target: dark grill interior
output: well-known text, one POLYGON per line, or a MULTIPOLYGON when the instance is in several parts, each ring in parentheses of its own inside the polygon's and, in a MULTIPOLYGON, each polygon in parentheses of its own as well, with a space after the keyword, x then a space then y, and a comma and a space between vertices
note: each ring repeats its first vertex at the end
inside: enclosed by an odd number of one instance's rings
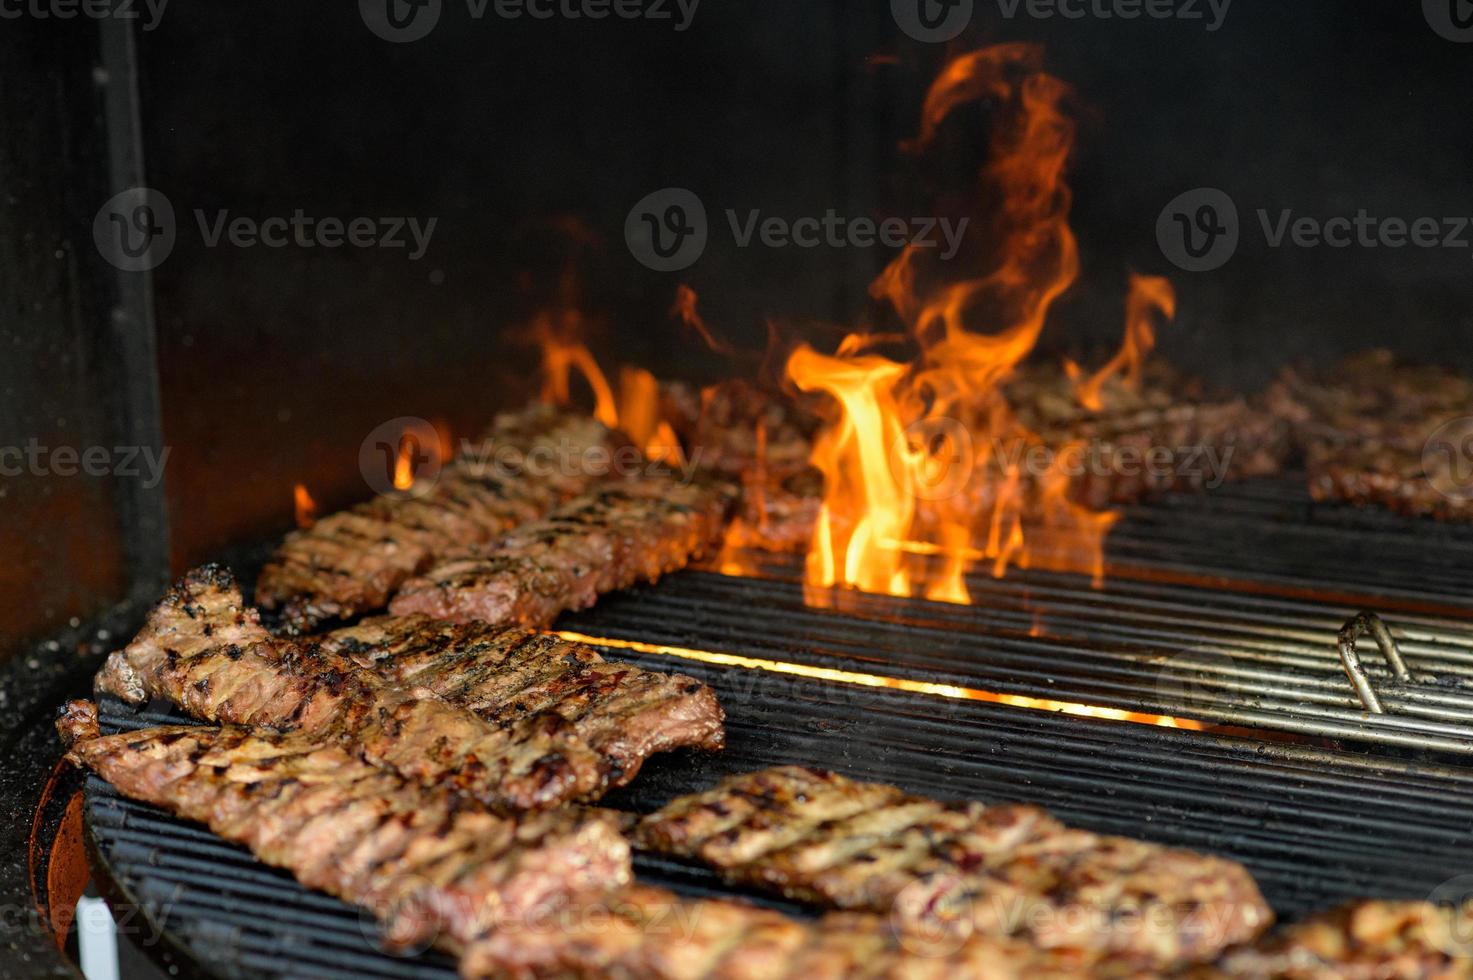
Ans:
MULTIPOLYGON (((730 749, 720 756, 684 753, 654 760, 632 787, 605 802, 643 812, 731 773, 784 763, 818 765, 935 796, 1036 802, 1079 826, 1224 854, 1246 864, 1281 917, 1292 919, 1358 896, 1422 898, 1468 863, 1473 774, 1451 764, 1473 748, 1473 732, 1453 722, 1473 642, 1463 607, 1388 616, 1414 669, 1441 677, 1415 695, 1394 690, 1384 667, 1366 658, 1390 713, 1378 719, 1359 711, 1334 649, 1335 632, 1356 608, 1411 595, 1416 578, 1435 579, 1467 539, 1442 528, 1310 504, 1283 486, 1263 484, 1134 507, 1111 543, 1110 558, 1126 572, 1097 591, 1078 576, 1022 571, 1002 581, 973 577, 978 604, 969 608, 868 596, 844 596, 842 612, 804 608, 797 564, 769 558, 759 579, 692 571, 609 599, 558 624, 571 633, 1169 715, 1223 724, 1219 730, 1186 731, 899 691, 606 648, 609 657, 696 676, 715 686, 729 714, 730 749), (1357 604, 1279 597, 1318 582, 1359 597, 1357 604), (1202 588, 1221 575, 1245 584, 1267 574, 1263 595, 1202 588), (1296 568, 1290 554, 1307 539, 1317 541, 1324 566, 1296 568)), ((204 831, 117 797, 104 783, 88 781, 87 820, 101 867, 126 899, 139 901, 185 956, 224 976, 449 977, 454 968, 443 958, 392 959, 373 950, 373 924, 337 901, 311 893, 204 831)), ((648 857, 638 863, 642 876, 689 893, 729 891, 704 870, 648 857)), ((104 706, 105 731, 179 720, 171 715, 137 714, 115 702, 104 706)))

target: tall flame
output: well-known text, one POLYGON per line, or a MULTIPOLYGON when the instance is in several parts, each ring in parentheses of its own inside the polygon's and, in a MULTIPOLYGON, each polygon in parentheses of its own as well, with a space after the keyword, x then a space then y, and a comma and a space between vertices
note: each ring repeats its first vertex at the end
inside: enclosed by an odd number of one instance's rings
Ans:
POLYGON ((412 434, 406 433, 400 437, 399 450, 395 463, 393 482, 394 488, 399 491, 407 491, 413 488, 415 480, 414 465, 414 458, 416 451, 416 441, 412 434))
MULTIPOLYGON (((812 462, 826 476, 825 501, 808 557, 809 601, 824 602, 823 591, 835 585, 961 603, 971 601, 964 577, 971 564, 986 559, 999 577, 1013 564, 1059 567, 1103 575, 1103 542, 1116 515, 1094 513, 1069 501, 1070 478, 1058 453, 1040 472, 1025 471, 1026 449, 1040 445, 1037 437, 1019 424, 1000 387, 1035 347, 1054 303, 1075 281, 1079 269, 1077 241, 1067 221, 1073 197, 1064 177, 1075 129, 1063 108, 1068 86, 1043 72, 1040 47, 1008 43, 961 56, 946 67, 925 98, 919 134, 907 147, 920 153, 934 144, 948 115, 969 102, 984 100, 995 107, 991 157, 980 174, 984 192, 998 200, 986 275, 949 281, 933 250, 909 245, 878 278, 870 291, 894 307, 920 354, 908 365, 871 352, 884 338, 850 336, 832 357, 801 347, 787 360, 787 373, 801 391, 828 393, 840 409, 815 446, 812 462), (1043 522, 1046 533, 1031 541, 1024 520, 1043 522)), ((1169 284, 1141 278, 1133 290, 1127 349, 1102 378, 1124 371, 1133 382, 1153 337, 1151 315, 1169 306, 1169 284)))

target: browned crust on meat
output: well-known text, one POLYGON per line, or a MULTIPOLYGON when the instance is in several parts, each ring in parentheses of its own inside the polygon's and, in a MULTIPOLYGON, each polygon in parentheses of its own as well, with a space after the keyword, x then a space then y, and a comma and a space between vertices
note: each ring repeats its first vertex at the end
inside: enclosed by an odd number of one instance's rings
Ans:
POLYGON ((1473 977, 1473 903, 1458 907, 1406 901, 1365 901, 1317 917, 1284 930, 1255 947, 1230 953, 1214 966, 1189 974, 1197 980, 1227 980, 1246 977, 1255 980, 1468 980, 1473 977))
POLYGON ((603 784, 601 759, 579 738, 570 722, 553 712, 532 712, 506 725, 493 725, 422 690, 390 683, 319 643, 277 641, 267 635, 228 572, 213 565, 187 574, 151 613, 144 629, 127 648, 111 655, 96 679, 96 689, 135 703, 151 698, 167 699, 200 720, 308 733, 348 745, 372 762, 393 768, 409 779, 448 780, 489 805, 520 809, 542 809, 589 796, 603 784))
POLYGON ((718 540, 734 497, 735 489, 724 483, 705 481, 683 483, 665 474, 613 482, 555 511, 547 520, 531 523, 495 541, 444 562, 405 584, 389 605, 393 615, 419 614, 459 622, 478 621, 546 628, 564 611, 588 608, 602 594, 646 581, 652 582, 704 555, 718 540))
POLYGON ((620 787, 633 779, 649 756, 683 747, 718 750, 724 747, 724 714, 713 690, 690 677, 648 671, 628 664, 607 663, 593 648, 516 627, 500 627, 482 623, 455 624, 418 616, 375 618, 328 635, 324 645, 392 683, 425 689, 495 725, 513 725, 541 713, 552 713, 570 722, 575 733, 603 759, 603 786, 620 787))
POLYGON ((780 913, 729 900, 685 900, 661 888, 637 886, 574 900, 564 914, 529 928, 504 930, 468 947, 461 963, 462 976, 606 977, 678 980, 844 980, 863 978, 882 980, 1072 980, 1152 976, 1139 962, 1082 950, 1043 950, 1018 939, 976 935, 954 938, 909 933, 884 917, 852 913, 834 914, 815 922, 801 922, 780 913))
POLYGON ((1320 372, 1286 369, 1270 388, 1265 400, 1273 410, 1293 423, 1297 447, 1304 455, 1314 499, 1380 507, 1405 515, 1451 521, 1473 521, 1473 493, 1440 493, 1435 481, 1440 479, 1461 490, 1467 481, 1452 480, 1452 472, 1428 472, 1426 466, 1466 465, 1467 459, 1445 460, 1427 452, 1429 441, 1443 424, 1473 416, 1473 381, 1441 368, 1402 364, 1389 351, 1373 350, 1350 356, 1330 370, 1320 372))
POLYGON ((70 760, 98 773, 124 795, 202 823, 227 840, 246 845, 263 862, 290 870, 301 883, 376 912, 390 943, 405 946, 435 939, 452 951, 479 940, 500 925, 553 906, 577 892, 627 883, 631 877, 630 854, 613 814, 571 810, 514 818, 495 815, 448 786, 424 786, 364 762, 338 744, 322 744, 307 736, 260 733, 240 728, 167 727, 103 737, 97 733, 95 706, 74 701, 59 724, 70 760))
POLYGON ((732 777, 707 793, 681 798, 641 822, 637 842, 652 850, 703 861, 735 883, 763 888, 806 902, 891 915, 917 928, 945 929, 959 925, 988 936, 1020 935, 1047 949, 1084 949, 1135 956, 1163 965, 1207 961, 1228 946, 1251 940, 1270 924, 1273 916, 1244 868, 1222 859, 1066 828, 1037 807, 933 802, 884 785, 856 783, 827 772, 787 767, 732 777))
POLYGON ((485 542, 513 527, 538 518, 595 484, 600 476, 584 468, 590 447, 612 450, 622 439, 593 419, 569 415, 548 406, 540 405, 499 417, 485 440, 483 453, 459 457, 446 467, 429 493, 415 498, 381 497, 316 522, 310 529, 291 533, 263 569, 257 583, 256 600, 263 609, 281 610, 284 629, 303 634, 328 621, 383 609, 401 583, 430 566, 437 559, 471 543, 485 542), (515 466, 542 450, 568 462, 542 475, 508 475, 502 467, 515 466))

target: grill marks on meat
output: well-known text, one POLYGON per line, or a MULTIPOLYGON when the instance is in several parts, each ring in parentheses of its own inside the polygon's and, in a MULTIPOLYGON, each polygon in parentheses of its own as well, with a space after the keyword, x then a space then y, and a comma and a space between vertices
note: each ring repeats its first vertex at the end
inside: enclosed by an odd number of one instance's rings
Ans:
POLYGON ((1406 515, 1454 521, 1473 521, 1473 499, 1462 493, 1448 495, 1438 491, 1437 484, 1463 490, 1467 485, 1465 470, 1471 462, 1465 445, 1447 446, 1448 455, 1426 452, 1429 441, 1443 424, 1473 415, 1473 381, 1439 368, 1401 365, 1388 351, 1378 350, 1351 356, 1324 377, 1313 377, 1287 369, 1269 391, 1268 402, 1275 411, 1293 422, 1298 446, 1306 458, 1311 492, 1316 499, 1380 506, 1406 515))
POLYGON ((462 959, 462 976, 480 978, 510 974, 543 977, 638 977, 659 980, 837 980, 844 977, 877 980, 1081 980, 1085 978, 1148 976, 1137 964, 1087 951, 1043 950, 1016 939, 975 935, 961 938, 909 934, 884 917, 861 914, 832 914, 816 922, 801 922, 781 914, 728 900, 683 900, 663 889, 636 886, 572 902, 566 914, 541 929, 511 928, 491 935, 467 949, 462 959))
POLYGON ((391 683, 321 644, 274 641, 262 627, 255 611, 244 606, 238 587, 227 570, 210 566, 191 572, 173 587, 150 615, 144 629, 127 648, 111 655, 96 678, 96 688, 136 704, 148 698, 165 698, 200 720, 308 733, 346 745, 371 762, 392 768, 407 778, 448 783, 488 805, 521 810, 546 808, 589 797, 603 786, 605 763, 578 735, 572 723, 554 712, 534 711, 496 726, 419 688, 391 683))
POLYGON ((600 594, 662 577, 706 553, 720 535, 735 492, 728 484, 712 482, 681 483, 668 476, 658 475, 609 483, 555 511, 547 520, 532 523, 466 555, 444 561, 424 575, 408 581, 389 606, 394 615, 422 614, 456 622, 478 621, 546 628, 562 612, 590 607, 600 594))
POLYGON ((485 457, 461 456, 444 469, 432 490, 421 498, 379 498, 321 520, 311 528, 290 534, 260 574, 255 597, 263 609, 281 610, 284 629, 302 634, 329 620, 384 609, 396 588, 439 558, 469 543, 487 541, 515 526, 542 517, 559 504, 589 489, 597 480, 576 465, 589 448, 612 449, 617 436, 595 420, 567 415, 540 404, 520 413, 500 416, 485 440, 485 457), (571 462, 572 466, 550 465, 551 473, 515 478, 498 471, 498 467, 517 466, 541 457, 571 462))
POLYGON ((1019 935, 1046 949, 1079 949, 1138 956, 1158 964, 1207 961, 1229 945, 1249 941, 1270 924, 1272 916, 1247 871, 1230 861, 1067 828, 1039 809, 1025 806, 935 802, 884 785, 857 783, 827 772, 788 767, 733 777, 706 793, 680 799, 641 821, 637 842, 650 850, 703 861, 733 883, 772 890, 798 900, 839 908, 880 912, 923 931, 958 927, 989 936, 1019 935))
POLYGON ((426 787, 359 760, 340 745, 323 745, 300 735, 264 734, 238 728, 168 727, 102 737, 93 704, 72 701, 57 722, 72 761, 99 774, 123 794, 207 825, 224 839, 247 846, 262 862, 290 870, 300 882, 376 912, 392 945, 407 947, 435 940, 453 951, 480 941, 494 929, 588 889, 616 886, 631 879, 630 853, 613 814, 567 810, 513 819, 492 814, 448 787, 426 787))
POLYGON ((689 677, 647 671, 631 665, 606 662, 593 648, 515 627, 497 627, 482 623, 454 624, 419 617, 379 617, 329 635, 323 645, 393 684, 427 689, 445 701, 471 711, 494 726, 514 726, 541 714, 553 714, 569 722, 574 733, 600 757, 603 788, 623 786, 633 779, 649 756, 687 746, 716 751, 724 747, 724 714, 711 688, 689 677))
POLYGON ((1458 907, 1421 902, 1369 901, 1350 906, 1287 929, 1253 949, 1231 953, 1215 966, 1189 974, 1198 980, 1231 980, 1248 977, 1254 980, 1470 980, 1473 976, 1473 903, 1458 907))

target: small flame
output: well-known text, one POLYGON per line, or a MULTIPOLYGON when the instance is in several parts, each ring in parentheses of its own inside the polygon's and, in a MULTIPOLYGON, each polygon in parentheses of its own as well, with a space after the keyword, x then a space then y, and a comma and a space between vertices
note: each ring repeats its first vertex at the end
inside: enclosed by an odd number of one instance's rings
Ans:
POLYGON ((620 394, 615 422, 645 454, 650 460, 674 466, 683 466, 685 457, 679 439, 668 422, 661 418, 659 385, 656 377, 647 370, 625 366, 620 373, 620 394))
MULTIPOLYGON (((1080 404, 1091 411, 1101 411, 1104 407, 1103 391, 1107 382, 1116 375, 1121 375, 1122 383, 1131 391, 1139 391, 1144 361, 1155 347, 1156 339, 1155 318, 1160 317, 1169 321, 1176 317, 1176 294, 1171 284, 1166 278, 1132 274, 1126 312, 1126 331, 1123 346, 1113 359, 1091 377, 1075 385, 1076 396, 1080 404)), ((1079 366, 1070 362, 1066 367, 1071 378, 1078 379, 1080 372, 1079 366)))
POLYGON ((676 298, 670 315, 695 332, 710 350, 721 355, 730 356, 735 354, 735 349, 728 343, 715 335, 698 310, 698 296, 695 290, 689 286, 683 284, 677 287, 676 298))
POLYGON ((412 435, 406 433, 400 438, 398 455, 395 464, 393 480, 393 487, 399 491, 407 491, 413 488, 415 480, 414 468, 415 440, 412 435))
POLYGON ((295 484, 294 489, 294 516, 297 527, 304 529, 310 528, 316 521, 317 506, 306 487, 302 484, 295 484))
MULTIPOLYGON (((560 406, 572 405, 571 374, 575 370, 583 377, 593 394, 595 402, 594 416, 604 424, 613 428, 619 424, 619 414, 612 388, 591 352, 584 343, 559 336, 555 331, 545 327, 537 330, 543 355, 543 385, 541 395, 543 401, 560 406)), ((539 322, 545 322, 545 318, 539 318, 539 322)))

